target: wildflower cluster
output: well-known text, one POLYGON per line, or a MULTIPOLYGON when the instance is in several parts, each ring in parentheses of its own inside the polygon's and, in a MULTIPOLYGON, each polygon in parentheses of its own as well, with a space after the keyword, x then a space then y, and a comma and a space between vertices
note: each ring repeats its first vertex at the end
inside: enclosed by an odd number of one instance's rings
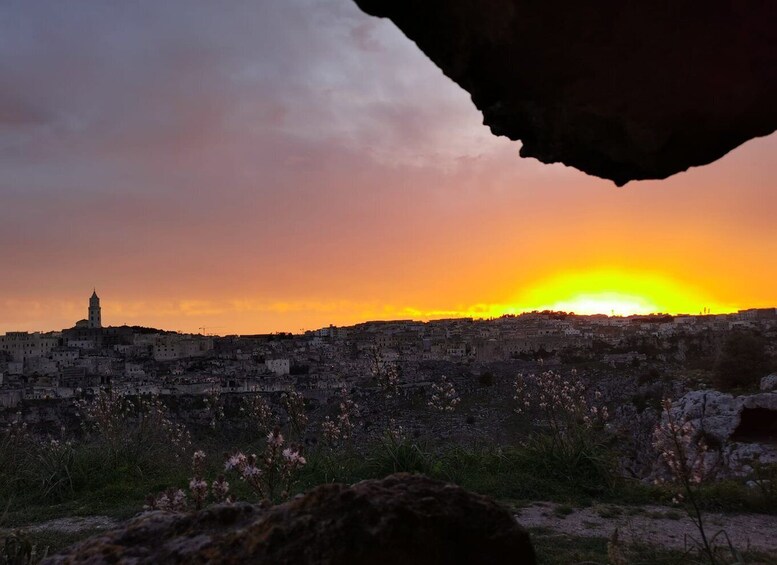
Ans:
POLYGON ((139 397, 135 401, 111 389, 101 390, 93 399, 79 399, 74 402, 84 430, 96 434, 107 446, 114 457, 136 456, 140 453, 156 449, 173 456, 178 460, 184 459, 191 447, 191 436, 184 425, 173 421, 169 416, 167 408, 158 396, 139 397))
POLYGON ((208 500, 209 496, 216 502, 233 502, 229 495, 229 484, 222 474, 209 485, 205 477, 205 465, 206 455, 204 451, 196 450, 192 457, 192 477, 188 482, 189 498, 183 489, 170 488, 156 496, 148 496, 143 510, 160 510, 174 512, 183 512, 191 510, 199 510, 203 508, 208 500))
POLYGON ((443 376, 439 385, 435 383, 431 384, 432 393, 427 405, 435 410, 442 412, 453 412, 461 400, 452 383, 448 380, 446 376, 443 376))
POLYGON ((101 389, 91 400, 84 398, 75 401, 76 410, 81 422, 81 425, 85 432, 94 432, 105 441, 109 448, 115 455, 123 450, 127 435, 126 430, 127 421, 132 417, 134 410, 134 404, 122 394, 116 392, 112 389, 101 389))
POLYGON ((4 441, 15 443, 19 443, 30 437, 27 424, 23 420, 21 411, 17 411, 13 420, 11 420, 7 426, 0 431, 0 437, 2 437, 4 441))
POLYGON ((673 502, 684 506, 687 513, 699 532, 701 540, 696 542, 700 550, 709 560, 713 564, 717 563, 715 540, 717 534, 711 538, 707 535, 702 513, 697 500, 697 487, 708 477, 710 469, 706 468, 708 447, 701 434, 697 433, 690 421, 680 422, 673 413, 671 400, 666 398, 662 401, 663 415, 662 420, 654 432, 654 446, 669 472, 671 482, 680 486, 682 491, 675 494, 673 502))
POLYGON ((305 412, 305 406, 303 394, 293 391, 281 394, 281 403, 287 414, 289 425, 293 434, 299 439, 303 436, 308 424, 308 418, 305 412))
POLYGON ((589 429, 597 424, 602 425, 609 419, 608 408, 601 402, 602 394, 596 390, 590 402, 586 397, 586 386, 577 376, 574 370, 569 378, 550 370, 538 375, 519 375, 514 384, 516 407, 515 412, 519 414, 530 411, 539 413, 542 423, 549 426, 553 434, 561 434, 578 424, 589 429))
POLYGON ((201 509, 208 494, 208 483, 203 479, 204 471, 204 464, 206 456, 203 451, 199 450, 193 454, 192 465, 193 476, 189 483, 189 489, 195 504, 197 510, 201 509))
POLYGON ((292 445, 285 447, 285 439, 277 428, 268 434, 266 449, 260 458, 255 455, 246 455, 239 451, 226 456, 224 471, 237 473, 241 480, 245 482, 253 491, 257 497, 263 500, 273 500, 278 497, 283 498, 287 497, 299 471, 307 462, 299 447, 292 445))
POLYGON ((340 392, 339 413, 334 421, 327 415, 321 426, 322 435, 327 443, 332 444, 336 444, 341 441, 347 441, 352 437, 354 426, 354 419, 359 417, 359 406, 351 399, 347 388, 343 387, 340 392))
POLYGON ((707 460, 708 446, 703 437, 699 434, 690 421, 679 422, 672 412, 672 403, 670 399, 663 399, 662 404, 664 414, 661 422, 654 431, 654 439, 653 446, 659 454, 661 460, 667 469, 672 480, 697 485, 703 482, 712 469, 707 468, 707 460))
POLYGON ((225 415, 224 410, 224 404, 220 392, 217 388, 213 388, 204 395, 204 402, 208 419, 208 424, 211 429, 215 430, 219 421, 224 419, 225 415))
POLYGON ((190 433, 184 424, 172 420, 166 407, 157 395, 139 399, 139 408, 141 432, 141 438, 155 438, 158 443, 165 446, 165 450, 169 453, 178 461, 184 461, 192 445, 192 438, 190 433))
POLYGON ((402 443, 406 438, 405 430, 394 418, 390 418, 387 425, 386 434, 387 439, 392 442, 396 444, 402 443))
POLYGON ((251 429, 256 431, 263 436, 275 427, 275 417, 268 403, 257 393, 244 395, 240 409, 240 413, 247 421, 251 429))
POLYGON ((219 475, 216 480, 212 484, 212 492, 213 496, 216 501, 221 503, 226 502, 231 502, 232 500, 229 496, 229 490, 230 486, 223 475, 219 475))
POLYGON ((156 496, 148 496, 143 509, 148 511, 157 510, 171 512, 183 512, 188 510, 188 501, 185 492, 181 489, 170 488, 156 496))

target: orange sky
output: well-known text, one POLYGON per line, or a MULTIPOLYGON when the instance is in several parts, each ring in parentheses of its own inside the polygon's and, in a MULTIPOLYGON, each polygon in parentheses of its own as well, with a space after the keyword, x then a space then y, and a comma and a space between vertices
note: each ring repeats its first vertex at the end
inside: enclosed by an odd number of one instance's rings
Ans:
POLYGON ((10 4, 11 17, 0 22, 0 83, 0 186, 0 331, 62 329, 84 316, 93 285, 103 299, 103 321, 218 333, 289 331, 382 318, 417 318, 487 315, 545 307, 622 313, 651 310, 691 313, 777 305, 777 158, 776 136, 751 141, 715 163, 662 181, 631 183, 622 188, 559 165, 549 166, 518 158, 519 144, 492 137, 465 93, 448 80, 389 23, 364 16, 347 0, 330 0, 314 5, 298 0, 266 6, 237 2, 233 11, 219 11, 207 2, 194 2, 182 18, 174 5, 91 9, 86 13, 24 3, 10 4))

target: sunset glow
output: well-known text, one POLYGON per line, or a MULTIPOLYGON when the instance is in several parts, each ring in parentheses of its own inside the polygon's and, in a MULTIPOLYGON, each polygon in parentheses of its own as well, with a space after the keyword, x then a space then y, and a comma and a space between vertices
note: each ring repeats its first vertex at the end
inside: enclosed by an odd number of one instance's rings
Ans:
POLYGON ((672 280, 667 277, 650 273, 630 273, 613 270, 602 270, 590 272, 562 274, 540 284, 525 294, 523 309, 557 310, 582 314, 602 314, 623 316, 654 313, 698 313, 708 309, 712 313, 736 312, 738 306, 719 304, 701 290, 672 280))
POLYGON ((535 309, 572 310, 579 313, 718 312, 777 304, 777 189, 777 137, 752 140, 716 162, 661 181, 633 182, 622 188, 572 169, 519 158, 519 143, 492 136, 470 99, 388 21, 367 17, 351 1, 236 3, 231 11, 203 1, 185 5, 173 0, 154 6, 154 17, 130 3, 120 17, 97 4, 82 12, 51 2, 20 4, 19 13, 0 20, 0 36, 5 37, 4 95, 0 101, 0 253, 6 266, 0 278, 0 331, 62 329, 79 320, 93 287, 99 289, 105 325, 138 324, 191 332, 238 333, 290 331, 392 318, 486 317, 535 309))

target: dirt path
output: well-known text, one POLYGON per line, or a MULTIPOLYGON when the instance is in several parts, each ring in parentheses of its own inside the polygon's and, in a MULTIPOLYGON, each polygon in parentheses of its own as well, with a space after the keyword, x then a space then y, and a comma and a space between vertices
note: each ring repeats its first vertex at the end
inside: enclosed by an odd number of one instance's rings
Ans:
POLYGON ((40 532, 49 531, 61 533, 77 533, 82 531, 105 530, 114 528, 121 523, 109 516, 98 516, 74 517, 59 518, 30 525, 20 529, 30 532, 40 532))
MULTIPOLYGON (((544 528, 572 536, 607 538, 618 528, 620 539, 626 543, 637 541, 653 545, 679 549, 693 545, 692 539, 699 539, 698 531, 686 514, 680 509, 655 506, 629 507, 613 505, 599 505, 587 508, 576 509, 552 503, 535 503, 530 506, 516 510, 516 518, 521 525, 528 528, 544 528)), ((709 537, 724 529, 736 549, 743 550, 748 549, 769 552, 777 552, 777 516, 753 514, 739 514, 727 515, 707 513, 705 517, 705 530, 709 537)), ((728 544, 722 535, 718 540, 719 545, 728 544)))
MULTIPOLYGON (((693 544, 692 539, 698 539, 698 532, 690 520, 681 510, 667 507, 653 506, 630 507, 607 504, 583 508, 573 508, 549 502, 539 502, 515 510, 516 520, 526 528, 541 528, 565 535, 598 538, 609 538, 617 527, 620 539, 625 543, 633 541, 671 548, 682 549, 693 544)), ((705 517, 708 535, 712 535, 724 529, 735 547, 740 550, 750 549, 777 554, 777 516, 753 514, 737 514, 727 515, 708 513, 705 517)), ((118 526, 120 522, 108 516, 88 516, 60 518, 30 525, 22 529, 32 532, 53 531, 63 533, 72 533, 111 529, 118 526)), ((725 544, 725 538, 721 537, 718 544, 725 544)))

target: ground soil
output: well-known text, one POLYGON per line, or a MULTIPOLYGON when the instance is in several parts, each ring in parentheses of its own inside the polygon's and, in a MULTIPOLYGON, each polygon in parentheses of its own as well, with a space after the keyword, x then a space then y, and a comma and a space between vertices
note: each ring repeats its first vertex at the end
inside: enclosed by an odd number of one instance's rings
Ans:
MULTIPOLYGON (((572 508, 553 503, 538 502, 515 511, 516 518, 520 524, 527 528, 541 528, 573 536, 601 538, 609 538, 617 527, 620 541, 627 544, 633 542, 675 549, 684 549, 694 546, 699 537, 699 531, 682 509, 658 506, 646 506, 634 507, 611 505, 600 505, 584 508, 572 508)), ((741 551, 753 550, 777 554, 777 516, 757 514, 726 514, 704 513, 705 532, 710 537, 722 532, 716 539, 717 545, 727 545, 726 534, 735 548, 741 551)))

